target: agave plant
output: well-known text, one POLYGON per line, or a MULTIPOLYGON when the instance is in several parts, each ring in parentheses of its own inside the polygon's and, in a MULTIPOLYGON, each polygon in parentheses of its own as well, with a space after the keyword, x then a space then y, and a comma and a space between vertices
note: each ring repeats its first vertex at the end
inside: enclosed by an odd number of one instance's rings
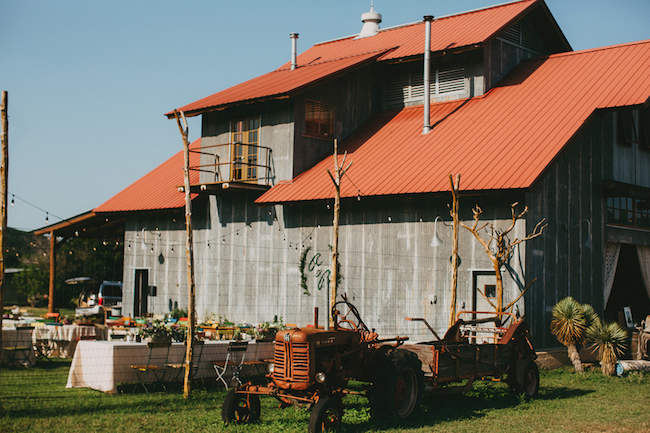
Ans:
POLYGON ((617 360, 625 351, 626 347, 627 331, 622 328, 618 324, 614 322, 603 324, 599 321, 586 330, 586 338, 593 343, 591 347, 598 350, 598 357, 600 361, 603 375, 613 376, 615 373, 617 360))
POLYGON ((552 334, 556 337, 559 342, 567 347, 569 358, 577 372, 584 372, 578 349, 585 343, 585 330, 597 320, 597 315, 591 306, 587 305, 584 306, 571 297, 567 297, 558 302, 554 307, 552 311, 551 330, 552 334))

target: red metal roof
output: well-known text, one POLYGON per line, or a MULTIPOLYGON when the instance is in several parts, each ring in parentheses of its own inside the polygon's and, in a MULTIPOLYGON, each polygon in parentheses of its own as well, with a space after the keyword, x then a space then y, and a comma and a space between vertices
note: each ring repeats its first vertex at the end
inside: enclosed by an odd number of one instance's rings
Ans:
MULTIPOLYGON (((376 36, 359 39, 349 37, 316 45, 297 57, 298 68, 292 71, 289 62, 272 72, 250 80, 179 108, 188 117, 200 114, 204 111, 233 103, 257 99, 283 96, 368 61, 381 61, 420 55, 424 53, 424 22, 380 30, 376 36)), ((432 22, 432 32, 431 47, 432 51, 445 51, 485 43, 510 24, 530 11, 536 5, 543 4, 542 0, 524 0, 521 1, 437 19, 432 22)), ((173 112, 168 112, 166 116, 173 118, 173 112)))
MULTIPOLYGON (((643 104, 650 100, 650 41, 554 55, 525 62, 496 87, 482 97, 431 106, 433 131, 422 136, 423 106, 378 115, 339 147, 341 153, 348 151, 347 161, 354 162, 342 182, 341 195, 346 197, 438 192, 449 190, 448 173, 461 173, 463 190, 520 189, 530 187, 596 109, 643 104)), ((279 183, 259 198, 257 203, 272 203, 324 199, 333 197, 333 185, 325 169, 333 170, 333 157, 328 157, 290 182, 279 183)))
MULTIPOLYGON (((312 83, 317 82, 358 66, 383 54, 385 50, 373 50, 372 52, 335 59, 300 67, 292 71, 288 69, 280 69, 250 80, 177 109, 189 117, 200 114, 207 108, 213 108, 237 102, 263 98, 275 97, 294 92, 312 83)), ((170 118, 174 116, 172 112, 165 114, 170 118)))
MULTIPOLYGON (((432 23, 431 34, 431 48, 432 52, 451 50, 464 47, 482 44, 489 40, 515 20, 527 12, 542 0, 525 0, 512 3, 435 19, 432 23)), ((412 24, 380 30, 375 36, 358 39, 353 36, 316 45, 298 57, 298 65, 307 64, 316 61, 326 61, 379 49, 394 49, 380 57, 379 61, 422 55, 424 51, 424 22, 420 21, 412 24)), ((283 68, 289 67, 286 63, 283 68)))
MULTIPOLYGON (((92 211, 96 213, 103 212, 112 212, 135 211, 169 209, 179 208, 185 206, 185 195, 178 190, 178 186, 184 184, 184 177, 183 172, 184 162, 183 151, 180 151, 153 170, 92 211)), ((190 152, 190 165, 199 165, 200 154, 195 152, 190 152)), ((199 180, 199 172, 195 170, 190 170, 190 184, 196 184, 199 180)), ((201 140, 199 138, 190 145, 191 149, 200 147, 201 140)), ((197 196, 193 193, 192 198, 197 196)))

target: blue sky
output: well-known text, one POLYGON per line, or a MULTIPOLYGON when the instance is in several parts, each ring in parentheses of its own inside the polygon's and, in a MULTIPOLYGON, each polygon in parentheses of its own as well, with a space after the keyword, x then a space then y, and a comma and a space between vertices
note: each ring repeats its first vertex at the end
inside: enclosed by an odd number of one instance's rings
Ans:
MULTIPOLYGON (((371 0, 255 0, 237 1, 215 0, 170 1, 134 0, 0 0, 0 89, 9 92, 9 200, 14 199, 14 205, 8 209, 8 226, 24 230, 32 230, 93 209, 183 148, 176 122, 165 117, 163 113, 274 69, 289 60, 291 49, 289 32, 299 32, 298 51, 302 52, 316 43, 360 32, 360 15, 369 10, 371 0)), ((650 39, 650 0, 549 0, 545 1, 574 50, 650 39)), ((500 0, 374 0, 375 10, 383 15, 382 28, 421 20, 423 15, 442 16, 498 4, 500 0)), ((200 124, 195 117, 190 120, 190 139, 200 137, 200 124)))

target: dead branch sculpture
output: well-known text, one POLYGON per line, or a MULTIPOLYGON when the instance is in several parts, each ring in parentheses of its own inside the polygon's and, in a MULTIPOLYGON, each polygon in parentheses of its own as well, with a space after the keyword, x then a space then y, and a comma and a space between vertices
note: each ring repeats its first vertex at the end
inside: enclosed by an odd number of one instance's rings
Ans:
POLYGON ((502 230, 487 222, 479 226, 482 209, 477 205, 473 210, 473 224, 470 226, 460 221, 460 225, 472 233, 477 240, 483 247, 487 255, 492 262, 496 278, 496 305, 488 299, 484 293, 481 293, 495 309, 499 313, 512 307, 516 301, 520 299, 526 291, 535 280, 528 285, 517 298, 516 300, 510 303, 504 309, 503 302, 503 281, 501 271, 502 266, 508 263, 513 253, 515 247, 521 243, 540 236, 547 225, 544 219, 537 223, 533 231, 528 235, 521 239, 509 240, 508 236, 514 228, 517 221, 522 218, 529 211, 527 206, 519 213, 516 212, 517 201, 511 205, 511 217, 510 224, 506 229, 502 230), (480 232, 485 229, 489 237, 487 240, 482 237, 480 232))

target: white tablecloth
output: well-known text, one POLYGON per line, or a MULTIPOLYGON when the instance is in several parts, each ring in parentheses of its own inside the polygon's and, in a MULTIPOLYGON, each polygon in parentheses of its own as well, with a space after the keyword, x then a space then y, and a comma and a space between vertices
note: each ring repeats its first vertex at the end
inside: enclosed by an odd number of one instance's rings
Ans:
POLYGON ((41 340, 45 340, 49 341, 51 350, 50 356, 58 356, 68 358, 73 356, 78 341, 85 337, 94 337, 99 340, 105 339, 105 331, 99 329, 94 326, 80 325, 73 324, 71 325, 61 325, 47 324, 35 328, 33 336, 34 342, 41 340))
POLYGON ((1 359, 1 364, 17 367, 30 367, 36 364, 35 355, 32 340, 32 328, 18 328, 18 332, 15 328, 8 328, 3 326, 2 333, 3 343, 3 347, 8 348, 24 347, 26 350, 2 350, 1 359))
MULTIPOLYGON (((146 364, 149 353, 149 349, 146 343, 115 341, 91 341, 83 340, 78 343, 72 362, 66 388, 85 387, 110 393, 117 393, 117 384, 138 383, 138 377, 136 371, 130 365, 146 364)), ((212 362, 225 360, 229 341, 215 341, 209 340, 205 342, 196 378, 205 378, 216 377, 212 362)), ((246 360, 253 361, 272 358, 273 354, 273 347, 271 342, 249 342, 246 354, 246 360)), ((183 343, 172 343, 169 354, 169 363, 179 363, 183 361, 185 352, 185 347, 183 343)))

